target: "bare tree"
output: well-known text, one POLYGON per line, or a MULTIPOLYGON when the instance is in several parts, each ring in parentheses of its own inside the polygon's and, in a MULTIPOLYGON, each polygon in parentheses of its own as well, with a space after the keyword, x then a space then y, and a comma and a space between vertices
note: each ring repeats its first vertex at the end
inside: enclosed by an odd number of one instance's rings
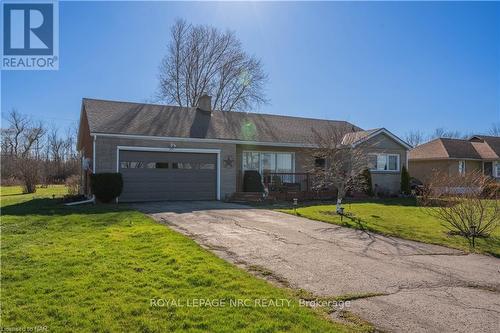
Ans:
POLYGON ((339 127, 331 127, 326 133, 320 133, 314 130, 314 138, 313 143, 318 147, 308 154, 312 157, 307 164, 307 168, 312 177, 312 185, 314 189, 320 190, 334 187, 337 191, 337 213, 343 213, 342 202, 348 192, 353 191, 363 191, 365 186, 365 181, 361 174, 367 166, 367 156, 365 151, 361 148, 355 147, 350 144, 345 144, 343 141, 345 134, 351 132, 352 128, 348 126, 341 126, 339 127))
POLYGON ((67 128, 67 130, 65 134, 63 151, 64 149, 64 178, 66 179, 74 175, 78 175, 80 172, 81 163, 79 157, 78 151, 76 149, 76 140, 78 133, 78 124, 76 123, 71 126, 67 128))
POLYGON ((62 170, 62 164, 64 160, 63 152, 65 143, 63 139, 58 135, 58 130, 55 128, 53 128, 48 136, 47 141, 50 151, 51 158, 53 166, 52 170, 55 171, 53 175, 57 178, 61 178, 62 170))
POLYGON ((6 120, 10 127, 2 129, 2 154, 18 156, 26 156, 36 150, 36 146, 45 133, 44 125, 41 122, 35 123, 25 115, 19 113, 16 109, 12 109, 7 115, 6 120))
POLYGON ((64 137, 59 135, 57 129, 53 128, 48 135, 45 125, 41 122, 36 122, 14 109, 5 116, 8 127, 0 129, 1 141, 0 145, 2 162, 1 174, 2 182, 7 181, 11 183, 21 182, 26 193, 35 192, 37 184, 60 183, 72 175, 78 174, 80 165, 78 155, 75 149, 75 142, 76 132, 74 128, 69 128, 64 137))
POLYGON ((0 147, 1 151, 1 176, 2 180, 7 180, 5 179, 13 180, 14 175, 16 171, 16 167, 14 164, 15 160, 11 157, 14 156, 13 151, 13 147, 14 129, 10 128, 1 128, 1 143, 0 147))
POLYGON ((9 113, 7 117, 7 121, 10 125, 8 129, 8 133, 9 135, 7 140, 10 146, 9 152, 14 155, 18 155, 19 151, 20 142, 25 131, 29 123, 29 119, 25 116, 19 113, 16 109, 12 109, 9 113))
POLYGON ((458 131, 450 131, 445 129, 441 127, 442 128, 436 128, 433 133, 429 136, 430 139, 441 138, 450 138, 461 139, 466 138, 466 135, 458 131))
POLYGON ((171 29, 170 38, 167 54, 161 63, 159 77, 159 98, 164 101, 181 106, 193 107, 197 105, 199 97, 206 93, 212 97, 212 109, 227 111, 241 111, 267 102, 264 92, 264 88, 267 78, 260 60, 244 52, 240 42, 232 31, 222 32, 212 26, 192 25, 183 20, 178 20, 171 29))
POLYGON ((424 139, 424 135, 421 131, 417 130, 416 130, 408 132, 405 136, 405 141, 413 147, 415 147, 421 144, 425 141, 424 139))
POLYGON ((13 174, 22 181, 25 193, 32 193, 36 191, 36 185, 39 180, 39 169, 38 150, 39 144, 45 134, 45 128, 41 122, 37 123, 34 122, 26 116, 19 113, 17 110, 13 109, 7 116, 7 121, 10 126, 6 129, 2 130, 2 154, 3 164, 9 165, 13 174))
POLYGON ((17 160, 17 165, 19 173, 19 177, 23 183, 23 191, 26 193, 34 193, 36 190, 36 186, 39 181, 39 176, 40 164, 36 154, 36 145, 42 138, 45 134, 45 129, 42 123, 40 122, 36 124, 30 121, 26 125, 25 131, 22 135, 21 140, 22 149, 15 159, 17 160))
POLYGON ((475 238, 480 237, 488 237, 495 228, 497 228, 500 222, 500 210, 498 194, 498 189, 493 181, 479 172, 470 172, 460 176, 437 172, 433 174, 429 183, 427 192, 424 198, 424 204, 429 207, 424 210, 429 214, 437 218, 442 221, 444 226, 453 234, 457 234, 466 238, 471 246, 475 247, 475 238))
POLYGON ((500 136, 500 122, 495 122, 497 123, 493 123, 489 131, 489 134, 493 136, 500 136))
POLYGON ((80 163, 79 165, 78 155, 75 149, 75 142, 76 132, 73 127, 68 128, 64 136, 60 136, 58 128, 53 127, 47 136, 46 142, 45 159, 45 183, 61 183, 66 179, 72 175, 78 174, 80 163))

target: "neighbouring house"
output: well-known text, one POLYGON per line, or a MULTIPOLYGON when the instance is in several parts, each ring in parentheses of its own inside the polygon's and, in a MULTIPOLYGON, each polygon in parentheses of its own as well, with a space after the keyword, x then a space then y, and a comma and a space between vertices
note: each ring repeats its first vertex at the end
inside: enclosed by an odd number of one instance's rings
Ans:
POLYGON ((311 151, 315 149, 314 134, 325 133, 334 128, 340 128, 346 131, 343 144, 364 147, 369 158, 374 186, 390 193, 398 193, 400 189, 400 172, 402 165, 407 165, 407 151, 411 147, 386 129, 364 131, 358 127, 345 121, 336 121, 242 112, 211 111, 211 97, 201 96, 197 107, 183 107, 87 99, 83 99, 82 103, 78 139, 78 145, 85 171, 82 176, 82 187, 85 194, 90 194, 88 173, 121 172, 125 184, 119 201, 190 200, 217 200, 226 199, 242 190, 243 173, 247 170, 258 170, 270 191, 278 178, 280 185, 299 192, 310 191, 310 181, 305 164, 312 158, 311 151))
POLYGON ((425 183, 429 180, 433 173, 438 172, 443 172, 451 176, 474 172, 482 172, 487 175, 500 180, 500 137, 479 135, 475 135, 467 139, 439 138, 413 148, 409 153, 409 172, 411 176, 425 183))

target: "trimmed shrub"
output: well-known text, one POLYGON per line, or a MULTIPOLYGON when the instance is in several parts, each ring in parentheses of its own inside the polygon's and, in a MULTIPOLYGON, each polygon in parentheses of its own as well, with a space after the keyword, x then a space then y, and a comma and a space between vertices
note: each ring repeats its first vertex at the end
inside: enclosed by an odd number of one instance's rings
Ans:
POLYGON ((99 201, 105 203, 109 203, 120 195, 122 191, 123 187, 123 181, 121 173, 98 173, 96 174, 92 174, 90 179, 92 192, 99 201))
POLYGON ((243 191, 246 192, 264 192, 264 188, 262 182, 260 173, 257 171, 252 170, 248 170, 244 172, 243 185, 243 191))
POLYGON ((372 181, 371 173, 369 169, 367 167, 362 173, 361 175, 363 179, 364 187, 364 193, 369 196, 373 196, 374 195, 372 181))
POLYGON ((401 172, 401 192, 402 194, 407 195, 411 194, 410 181, 410 176, 405 166, 403 164, 401 172))

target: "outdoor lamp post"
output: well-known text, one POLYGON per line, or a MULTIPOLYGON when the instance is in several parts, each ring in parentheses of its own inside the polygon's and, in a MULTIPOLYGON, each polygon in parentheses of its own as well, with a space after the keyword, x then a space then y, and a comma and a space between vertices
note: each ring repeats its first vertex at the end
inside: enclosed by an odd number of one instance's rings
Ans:
POLYGON ((474 249, 475 245, 475 241, 476 231, 477 226, 474 224, 473 224, 469 227, 471 228, 472 242, 472 246, 474 249))
POLYGON ((344 211, 344 207, 339 207, 337 210, 337 214, 340 215, 341 221, 342 223, 343 221, 344 211))
POLYGON ((298 205, 298 198, 294 198, 293 200, 294 214, 296 214, 296 209, 298 205))

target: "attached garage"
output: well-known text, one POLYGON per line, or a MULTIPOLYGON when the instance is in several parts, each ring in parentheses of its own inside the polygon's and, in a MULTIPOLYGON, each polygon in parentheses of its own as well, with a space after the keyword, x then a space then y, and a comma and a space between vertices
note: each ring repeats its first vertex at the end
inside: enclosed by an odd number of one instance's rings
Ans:
POLYGON ((218 190, 218 152, 213 150, 203 150, 191 149, 166 151, 159 151, 153 148, 149 150, 138 150, 141 148, 118 148, 118 170, 122 175, 124 184, 122 195, 118 198, 120 202, 175 200, 217 200, 219 195, 218 190))

